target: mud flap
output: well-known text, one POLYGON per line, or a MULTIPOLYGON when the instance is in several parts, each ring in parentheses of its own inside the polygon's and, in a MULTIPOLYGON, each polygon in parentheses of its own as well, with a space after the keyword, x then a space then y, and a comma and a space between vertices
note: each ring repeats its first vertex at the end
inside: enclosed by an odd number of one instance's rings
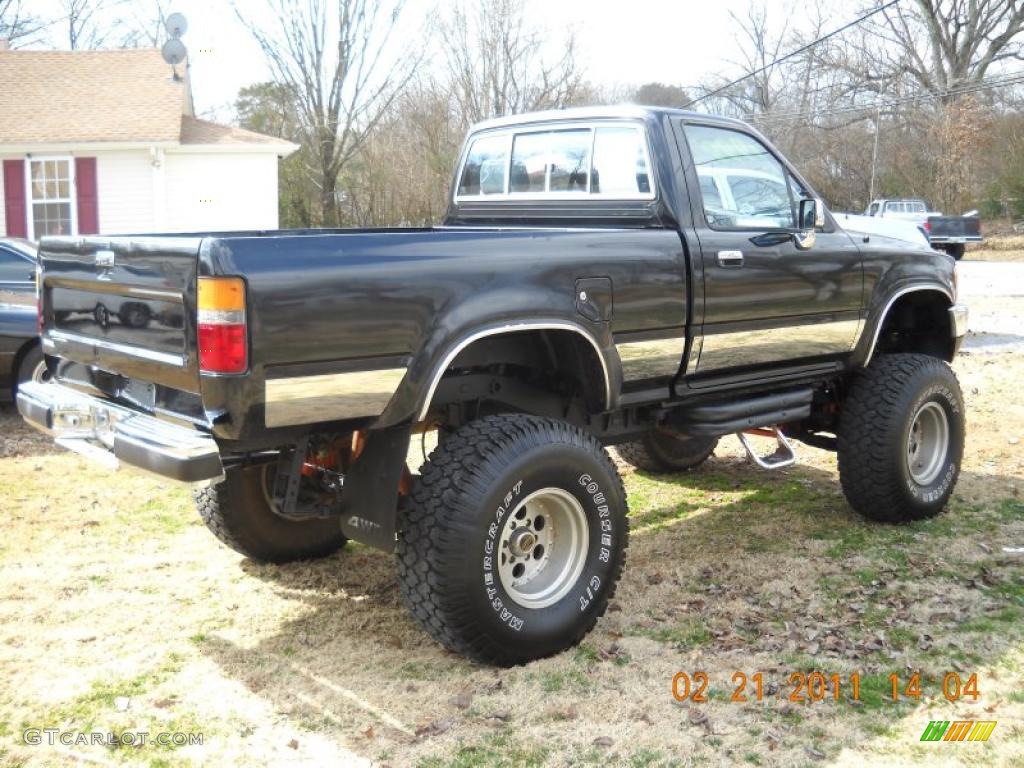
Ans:
POLYGON ((341 530, 348 538, 388 552, 394 551, 400 485, 404 474, 411 435, 411 426, 407 423, 391 427, 367 432, 365 445, 345 478, 341 501, 341 530))

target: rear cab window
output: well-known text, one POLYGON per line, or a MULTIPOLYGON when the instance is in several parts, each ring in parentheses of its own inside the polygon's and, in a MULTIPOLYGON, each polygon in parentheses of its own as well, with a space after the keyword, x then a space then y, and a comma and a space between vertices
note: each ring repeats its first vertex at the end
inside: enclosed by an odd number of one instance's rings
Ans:
POLYGON ((652 199, 655 195, 649 150, 644 127, 640 122, 599 121, 591 124, 525 126, 485 132, 471 138, 460 172, 455 198, 457 202, 470 200, 563 199, 652 199))

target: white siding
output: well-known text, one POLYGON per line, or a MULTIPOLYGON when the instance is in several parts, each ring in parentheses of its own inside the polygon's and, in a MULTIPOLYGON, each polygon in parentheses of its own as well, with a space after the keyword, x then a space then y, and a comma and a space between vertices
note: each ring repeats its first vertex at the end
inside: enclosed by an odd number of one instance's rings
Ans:
POLYGON ((157 224, 154 213, 153 184, 154 169, 149 152, 145 150, 91 153, 97 158, 97 183, 99 218, 99 229, 101 234, 131 234, 152 232, 157 224))
MULTIPOLYGON (((153 156, 148 150, 120 150, 75 153, 97 158, 97 183, 100 233, 113 235, 155 232, 174 232, 240 229, 275 229, 278 225, 278 158, 269 153, 226 153, 166 151, 153 156)), ((0 182, 0 237, 6 234, 3 186, 0 182)), ((26 155, 7 155, 22 159, 26 155)))
POLYGON ((240 229, 276 229, 278 225, 278 158, 270 153, 189 153, 177 151, 165 153, 166 190, 165 231, 210 231, 240 229))

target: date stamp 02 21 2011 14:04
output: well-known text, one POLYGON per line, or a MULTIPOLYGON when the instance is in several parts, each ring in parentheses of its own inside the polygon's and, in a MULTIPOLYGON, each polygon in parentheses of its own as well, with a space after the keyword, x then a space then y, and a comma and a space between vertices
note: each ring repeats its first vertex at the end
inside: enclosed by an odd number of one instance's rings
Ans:
MULTIPOLYGON (((828 701, 847 701, 858 702, 862 700, 862 676, 858 671, 846 674, 828 674, 818 671, 805 672, 795 671, 786 676, 786 685, 781 685, 766 680, 763 672, 747 673, 735 670, 729 679, 734 687, 727 700, 732 703, 746 703, 750 701, 762 701, 768 698, 781 698, 796 703, 814 703, 828 701)), ((905 699, 921 699, 930 685, 934 685, 936 695, 940 692, 945 699, 951 702, 966 700, 977 702, 980 697, 977 672, 966 675, 951 671, 941 678, 928 678, 923 684, 920 672, 904 677, 895 673, 888 676, 888 684, 881 693, 883 698, 895 702, 905 699)), ((687 672, 681 671, 673 675, 671 687, 672 695, 677 702, 706 703, 709 699, 708 688, 711 682, 709 675, 702 671, 687 672)))

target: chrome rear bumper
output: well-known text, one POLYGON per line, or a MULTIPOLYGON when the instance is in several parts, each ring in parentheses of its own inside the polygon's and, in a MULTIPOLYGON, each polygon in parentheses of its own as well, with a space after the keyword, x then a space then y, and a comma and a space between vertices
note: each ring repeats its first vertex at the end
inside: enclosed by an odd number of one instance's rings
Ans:
POLYGON ((81 393, 53 382, 45 383, 27 382, 20 387, 17 396, 17 406, 20 413, 29 424, 54 437, 56 443, 114 469, 123 463, 173 480, 188 483, 207 483, 223 478, 223 469, 217 444, 210 436, 191 428, 168 423, 152 416, 81 393))

